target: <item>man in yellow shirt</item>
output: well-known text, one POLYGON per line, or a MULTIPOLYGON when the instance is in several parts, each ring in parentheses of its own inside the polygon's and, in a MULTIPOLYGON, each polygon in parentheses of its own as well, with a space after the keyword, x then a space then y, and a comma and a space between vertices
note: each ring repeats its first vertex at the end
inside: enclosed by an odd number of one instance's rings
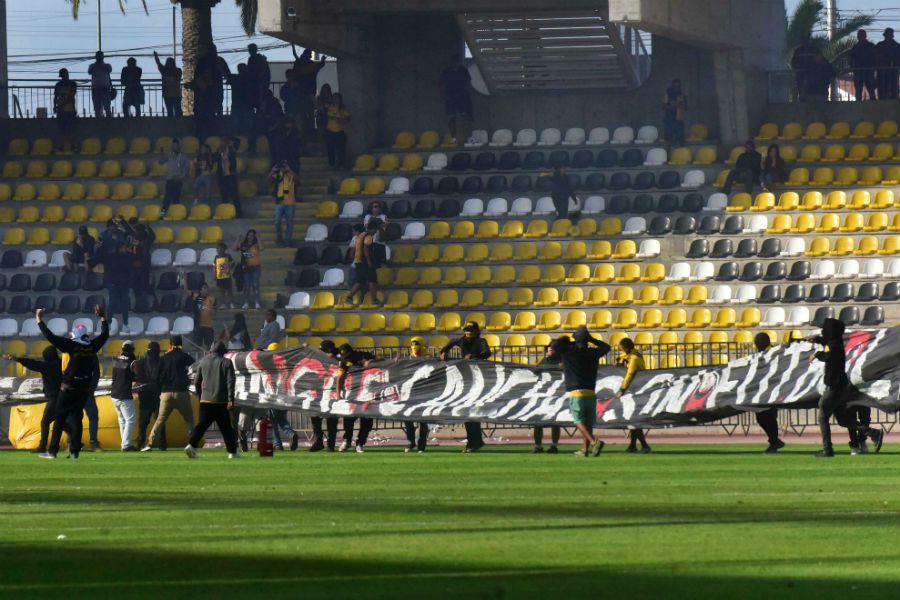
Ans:
MULTIPOLYGON (((626 367, 626 373, 616 397, 620 397, 627 391, 630 386, 635 374, 640 371, 645 370, 645 362, 642 354, 635 349, 634 342, 628 338, 623 338, 619 344, 620 354, 617 363, 626 367)), ((627 452, 636 454, 638 441, 641 446, 641 453, 647 454, 652 451, 646 440, 642 429, 632 429, 630 432, 630 442, 627 452)))
POLYGON ((227 253, 227 246, 224 242, 217 245, 217 253, 213 261, 213 273, 217 289, 219 290, 223 297, 223 305, 235 308, 232 295, 233 285, 233 274, 235 266, 235 262, 231 255, 227 253))
POLYGON ((205 282, 197 292, 190 292, 192 303, 194 307, 194 331, 192 341, 201 348, 210 348, 214 340, 214 324, 217 304, 215 296, 209 293, 209 286, 205 282))
POLYGON ((273 167, 269 174, 269 181, 275 184, 276 195, 275 218, 276 242, 279 246, 291 247, 292 243, 293 227, 296 199, 296 175, 286 161, 282 161, 273 167), (282 222, 286 222, 285 235, 282 235, 282 222))
POLYGON ((336 169, 343 168, 346 161, 346 152, 347 138, 345 129, 351 120, 351 115, 349 110, 343 103, 341 94, 337 93, 332 96, 332 101, 326 108, 327 120, 325 136, 329 166, 336 169))

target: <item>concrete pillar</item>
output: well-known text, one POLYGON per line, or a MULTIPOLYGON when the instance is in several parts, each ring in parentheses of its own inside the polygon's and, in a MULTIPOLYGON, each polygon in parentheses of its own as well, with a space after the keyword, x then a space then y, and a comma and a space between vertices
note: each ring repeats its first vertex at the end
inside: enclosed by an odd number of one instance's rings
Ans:
POLYGON ((718 49, 713 52, 715 83, 719 117, 720 137, 723 143, 734 144, 740 143, 750 137, 749 116, 748 89, 745 64, 742 51, 737 49, 718 49))
POLYGON ((0 118, 5 118, 9 117, 9 93, 8 89, 9 77, 8 62, 7 33, 6 0, 0 0, 0 118))
POLYGON ((339 87, 344 103, 351 109, 352 123, 348 133, 348 151, 351 156, 380 145, 379 136, 379 126, 381 114, 381 98, 379 92, 379 77, 377 52, 373 50, 366 54, 347 56, 338 59, 338 79, 339 87))

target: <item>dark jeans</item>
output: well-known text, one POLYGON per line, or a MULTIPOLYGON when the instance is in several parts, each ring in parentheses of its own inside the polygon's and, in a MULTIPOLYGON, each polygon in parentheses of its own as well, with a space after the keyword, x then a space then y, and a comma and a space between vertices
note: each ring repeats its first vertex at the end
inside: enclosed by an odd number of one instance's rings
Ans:
POLYGON ((636 448, 638 443, 640 443, 641 447, 644 448, 650 447, 646 440, 645 435, 642 429, 634 429, 629 431, 629 436, 630 440, 629 447, 632 448, 636 448))
POLYGON ((419 428, 418 439, 416 437, 416 423, 412 421, 406 421, 404 424, 404 428, 409 445, 410 448, 415 447, 419 450, 426 450, 429 428, 427 422, 419 422, 418 424, 419 428))
POLYGON ((876 100, 875 85, 875 75, 873 70, 862 70, 864 71, 854 72, 855 97, 857 101, 863 101, 863 88, 867 91, 869 100, 876 100))
POLYGON ((111 318, 120 313, 122 317, 122 321, 120 325, 120 330, 126 328, 128 322, 130 305, 129 294, 129 287, 120 285, 109 285, 108 315, 111 318))
POLYGON ((202 349, 207 350, 212 346, 214 339, 214 331, 212 327, 207 327, 196 325, 193 335, 193 342, 202 349))
MULTIPOLYGON (((324 419, 326 421, 327 435, 327 447, 332 450, 335 448, 339 418, 337 417, 329 417, 324 419)), ((314 439, 314 443, 318 440, 322 440, 324 436, 322 425, 323 424, 323 417, 319 416, 313 416, 311 422, 314 439)))
POLYGON ((296 435, 296 432, 290 424, 287 415, 287 410, 279 409, 271 409, 269 416, 273 424, 274 441, 277 447, 282 448, 281 434, 283 433, 290 436, 296 435))
POLYGON ((180 180, 167 179, 165 183, 165 189, 162 209, 167 211, 171 204, 176 204, 180 202, 181 195, 183 186, 183 182, 180 180))
POLYGON ((729 173, 727 177, 722 191, 727 195, 731 193, 732 188, 735 183, 741 183, 745 185, 748 194, 752 194, 754 186, 759 183, 759 178, 757 174, 751 171, 739 171, 733 168, 729 173))
POLYGON ((466 434, 467 444, 465 445, 469 448, 479 447, 484 445, 483 436, 481 425, 479 422, 466 422, 464 423, 466 434))
POLYGON ((282 204, 275 205, 275 221, 276 239, 289 245, 292 243, 295 209, 295 204, 282 204), (282 224, 284 223, 285 234, 282 236, 282 224))
POLYGON ((755 413, 756 420, 759 425, 767 435, 769 446, 774 445, 778 443, 779 439, 779 429, 777 419, 777 410, 775 408, 755 413))
POLYGON ((88 394, 87 399, 83 407, 83 411, 88 418, 89 426, 89 438, 91 442, 98 442, 99 414, 94 394, 92 392, 88 394))
POLYGON ((325 137, 329 167, 339 167, 344 165, 346 161, 346 153, 347 137, 345 132, 334 132, 326 131, 325 137))
MULTIPOLYGON (((542 446, 544 429, 543 427, 534 427, 533 432, 533 439, 536 446, 542 446)), ((561 432, 561 428, 558 426, 551 426, 551 445, 556 446, 559 442, 561 432)))
POLYGON ((225 403, 200 402, 199 421, 192 434, 189 443, 192 447, 197 448, 203 436, 209 427, 214 423, 217 425, 222 435, 228 453, 233 454, 237 452, 236 438, 232 425, 232 419, 225 403))
MULTIPOLYGON (((363 417, 359 419, 360 421, 360 425, 356 445, 364 446, 373 427, 374 422, 373 419, 363 417)), ((343 438, 346 441, 352 441, 356 417, 345 417, 343 420, 344 431, 343 438)))
POLYGON ((562 198, 561 196, 553 195, 552 200, 559 218, 562 219, 568 218, 569 197, 562 198))
POLYGON ((818 407, 819 411, 818 419, 823 443, 823 449, 827 451, 833 450, 831 438, 830 417, 836 416, 839 424, 847 428, 850 435, 850 444, 855 448, 858 444, 858 427, 855 412, 846 410, 846 403, 850 400, 852 388, 848 384, 838 387, 827 387, 820 399, 818 407))
POLYGON ((683 120, 677 120, 674 115, 666 114, 664 117, 664 136, 666 141, 680 143, 684 143, 685 139, 685 124, 683 120))
POLYGON ((65 389, 60 392, 57 400, 55 421, 49 443, 48 452, 54 455, 58 453, 64 428, 69 436, 71 452, 73 456, 78 456, 82 446, 82 434, 83 430, 82 421, 86 403, 91 393, 87 390, 75 390, 65 389))
MULTIPOLYGON (((138 447, 143 448, 146 444, 148 428, 154 424, 159 412, 160 394, 158 389, 152 390, 139 390, 138 394, 139 406, 138 435, 138 447)), ((159 448, 163 449, 167 448, 166 431, 165 424, 160 429, 157 439, 159 448)))
POLYGON ((179 117, 182 116, 181 99, 180 97, 164 97, 164 102, 167 114, 170 117, 175 116, 179 117))
POLYGON ((50 430, 50 425, 56 420, 57 404, 57 397, 47 397, 45 406, 40 425, 41 429, 40 438, 38 448, 38 452, 46 452, 50 430))

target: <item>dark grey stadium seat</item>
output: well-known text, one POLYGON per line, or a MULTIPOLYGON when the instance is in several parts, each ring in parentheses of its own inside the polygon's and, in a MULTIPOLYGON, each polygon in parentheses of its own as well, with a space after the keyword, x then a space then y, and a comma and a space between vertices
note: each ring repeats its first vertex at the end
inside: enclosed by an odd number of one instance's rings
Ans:
POLYGON ((566 167, 569 165, 570 158, 568 152, 564 150, 553 150, 550 154, 547 160, 547 164, 549 168, 566 167))
POLYGON ((806 294, 804 284, 790 284, 785 290, 782 300, 783 303, 798 303, 804 301, 806 294))
POLYGON ((105 287, 102 274, 94 272, 91 272, 84 274, 81 287, 84 291, 98 291, 104 289, 105 287))
POLYGON ((884 321, 884 308, 881 306, 868 306, 865 311, 860 324, 864 326, 874 326, 881 325, 884 321))
POLYGON ((618 153, 613 149, 607 148, 600 151, 596 159, 595 166, 598 168, 611 168, 617 166, 618 162, 618 153))
POLYGON ((688 258, 695 259, 707 257, 709 254, 709 240, 700 238, 693 240, 685 256, 688 258))
POLYGON ((657 187, 660 189, 671 189, 678 188, 682 182, 679 173, 676 171, 665 171, 659 175, 657 182, 657 187))
POLYGON ((827 301, 830 296, 830 285, 823 283, 813 284, 806 299, 808 303, 822 303, 827 301))
POLYGON ((615 195, 607 202, 606 209, 606 213, 610 215, 622 215, 630 212, 631 208, 630 203, 630 199, 628 196, 620 195, 615 195))
POLYGON ((57 283, 55 275, 50 273, 40 273, 35 279, 32 286, 32 291, 37 292, 47 292, 56 289, 56 285, 57 283))
POLYGON ((16 273, 10 277, 7 288, 7 291, 12 292, 21 292, 30 291, 32 284, 31 277, 29 274, 21 273, 16 273))
POLYGON ((847 326, 854 326, 859 324, 860 319, 859 308, 855 306, 847 306, 842 308, 837 319, 843 322, 847 326))
POLYGON ((631 178, 629 174, 624 172, 616 172, 611 175, 607 185, 609 190, 615 191, 619 191, 627 189, 631 186, 631 178))
POLYGON ((635 214, 640 215, 654 212, 655 204, 653 196, 648 194, 642 194, 634 197, 632 204, 632 213, 635 214))
POLYGON ((771 284, 763 287, 756 301, 761 304, 769 304, 779 302, 782 296, 780 286, 776 284, 771 284))
POLYGON ((854 302, 871 302, 877 300, 879 297, 879 288, 877 283, 871 282, 867 282, 859 285, 854 298, 854 302))
POLYGON ((497 169, 506 171, 519 169, 521 165, 521 156, 518 152, 512 151, 502 153, 497 163, 497 169))
POLYGON ((593 166, 594 158, 591 151, 587 149, 582 149, 575 152, 572 158, 571 164, 571 168, 583 169, 584 168, 589 168, 593 166))
POLYGON ((821 307, 816 310, 810 323, 810 325, 818 327, 822 327, 826 319, 834 318, 834 307, 821 307))
POLYGON ((891 302, 900 300, 900 282, 893 281, 885 284, 883 288, 879 299, 882 301, 891 302))
POLYGON ((451 157, 448 169, 452 171, 465 171, 470 169, 472 164, 472 159, 471 154, 464 152, 455 154, 451 157))
POLYGON ((484 187, 482 179, 478 176, 473 175, 467 177, 463 182, 461 188, 461 192, 467 194, 477 194, 482 192, 484 187))
POLYGON ((606 176, 602 173, 590 173, 585 179, 585 190, 590 191, 598 191, 606 188, 606 176))
POLYGON ((61 297, 57 308, 57 312, 64 315, 80 313, 81 309, 81 301, 79 297, 71 294, 68 294, 61 297))
POLYGON ((787 275, 787 265, 782 261, 776 261, 768 264, 765 271, 763 278, 766 281, 779 281, 785 279, 787 275))
POLYGON ((734 254, 733 240, 725 238, 716 240, 709 254, 710 258, 715 258, 717 259, 726 258, 734 254))
POLYGON ((702 196, 699 193, 693 192, 683 196, 681 203, 681 212, 695 213, 701 211, 705 203, 702 196))
POLYGON ((721 222, 719 215, 708 215, 703 217, 696 232, 701 235, 705 235, 716 234, 720 232, 721 222))
POLYGON ((485 192, 493 194, 500 194, 506 191, 508 186, 506 177, 502 175, 494 175, 489 178, 485 187, 485 192))
POLYGON ((755 239, 747 238, 743 238, 738 244, 737 248, 734 252, 734 257, 742 259, 745 258, 749 258, 757 255, 758 249, 757 242, 755 239))
POLYGON ((635 176, 632 186, 633 190, 646 190, 656 188, 656 177, 654 173, 649 171, 641 171, 635 176))
POLYGON ((321 256, 319 257, 317 261, 312 262, 294 263, 303 266, 307 266, 315 264, 319 264, 323 266, 333 266, 342 263, 345 255, 346 254, 340 246, 330 245, 323 248, 321 256))
POLYGON ((435 202, 431 199, 421 199, 413 203, 412 208, 412 217, 419 219, 425 219, 432 218, 435 213, 435 202))
POLYGON ((542 169, 545 164, 544 154, 540 151, 529 151, 526 155, 522 162, 522 168, 529 170, 535 170, 542 169))
POLYGON ((458 217, 461 211, 461 207, 458 199, 454 198, 445 198, 440 203, 437 210, 437 217, 445 219, 449 219, 458 217))
POLYGON ((763 242, 759 250, 758 255, 761 258, 774 258, 780 256, 782 249, 781 239, 777 238, 766 238, 763 242))
POLYGON ((672 232, 671 218, 661 215, 657 215, 651 219, 648 229, 648 235, 659 236, 666 235, 672 232))
POLYGON ((665 194, 660 196, 657 208, 657 212, 666 214, 678 211, 679 205, 678 197, 672 194, 665 194))
POLYGON ((429 177, 419 177, 414 181, 409 194, 416 195, 422 195, 431 194, 434 189, 434 181, 429 177))
POLYGON ((403 219, 408 217, 410 213, 410 208, 411 206, 409 201, 405 199, 393 200, 388 209, 388 214, 391 219, 403 219))
POLYGON ((43 309, 46 313, 51 313, 56 311, 56 298, 51 295, 41 295, 36 298, 34 305, 34 310, 43 309))
MULTIPOLYGON (((510 187, 510 191, 517 194, 530 192, 532 188, 532 178, 528 175, 520 174, 513 177, 510 187)), ((549 178, 537 178, 540 179, 545 179, 549 181, 549 178)))
POLYGON ((15 315, 33 313, 31 297, 24 295, 16 295, 11 300, 7 309, 9 313, 15 315))
POLYGON ((798 261, 792 264, 790 271, 787 277, 788 280, 795 281, 802 281, 810 278, 811 268, 809 261, 798 261))
POLYGON ((294 265, 301 266, 316 264, 318 261, 318 254, 316 248, 309 246, 301 246, 296 250, 293 262, 294 265))
POLYGON ((482 152, 477 154, 474 160, 472 167, 475 170, 489 170, 494 168, 496 164, 496 156, 491 152, 482 152))
MULTIPOLYGON (((459 187, 460 189, 459 180, 455 177, 443 177, 438 182, 436 193, 440 195, 449 195, 459 193, 459 187)), ((426 194, 430 192, 422 192, 426 194)))
POLYGON ((834 287, 830 300, 832 303, 845 303, 850 301, 853 297, 853 286, 849 283, 840 283, 834 287))
POLYGON ((745 263, 740 276, 740 280, 750 282, 759 280, 762 276, 763 269, 761 263, 756 261, 745 263))
POLYGON ((733 281, 737 279, 740 271, 737 263, 732 261, 721 263, 715 279, 718 281, 733 281))
POLYGON ((619 161, 619 165, 624 168, 635 168, 643 165, 645 157, 642 151, 636 148, 630 148, 632 149, 625 150, 621 156, 619 161))
POLYGON ((721 232, 726 235, 737 235, 742 233, 744 228, 744 220, 742 215, 732 215, 726 219, 721 232))
POLYGON ((694 233, 697 229, 697 221, 695 217, 684 215, 677 218, 673 232, 679 235, 689 235, 694 233))

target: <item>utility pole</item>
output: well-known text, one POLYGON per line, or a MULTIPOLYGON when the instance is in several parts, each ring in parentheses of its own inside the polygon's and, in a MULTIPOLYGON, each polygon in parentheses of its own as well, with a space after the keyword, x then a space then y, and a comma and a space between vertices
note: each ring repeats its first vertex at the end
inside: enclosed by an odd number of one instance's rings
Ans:
POLYGON ((102 51, 102 27, 101 4, 101 0, 97 0, 97 51, 102 51))
POLYGON ((7 30, 6 7, 6 0, 0 0, 0 119, 9 117, 9 108, 8 104, 9 100, 9 76, 7 50, 7 30))
POLYGON ((177 60, 177 47, 176 40, 177 42, 176 33, 176 7, 173 3, 172 10, 172 39, 173 57, 177 60))
POLYGON ((826 7, 826 18, 827 36, 829 40, 832 40, 836 29, 837 13, 836 0, 827 0, 826 7))

